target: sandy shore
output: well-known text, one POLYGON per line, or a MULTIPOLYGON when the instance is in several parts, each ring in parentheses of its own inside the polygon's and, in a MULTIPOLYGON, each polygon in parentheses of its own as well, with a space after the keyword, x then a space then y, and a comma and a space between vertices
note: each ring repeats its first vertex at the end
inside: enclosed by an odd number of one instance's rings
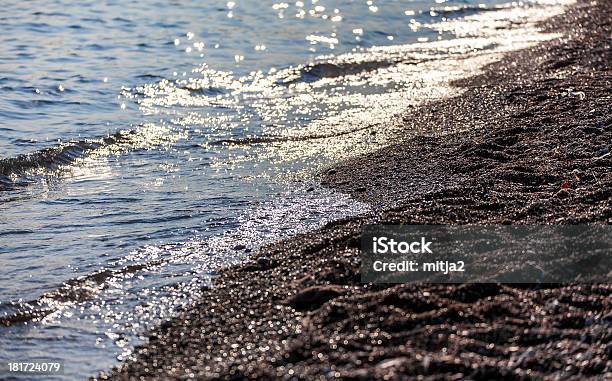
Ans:
POLYGON ((464 127, 465 133, 405 140, 376 153, 341 164, 322 175, 322 183, 375 206, 377 212, 370 216, 337 222, 318 231, 265 248, 244 265, 222 271, 213 289, 206 290, 198 307, 184 312, 149 334, 150 343, 136 349, 134 360, 100 378, 125 379, 157 378, 166 379, 304 379, 391 380, 418 377, 429 380, 467 379, 612 379, 612 285, 426 285, 369 285, 360 283, 358 247, 362 225, 375 222, 430 223, 481 223, 504 224, 531 223, 571 224, 612 222, 612 74, 611 65, 612 1, 580 2, 565 14, 543 25, 565 37, 511 55, 487 68, 484 74, 455 84, 467 88, 462 96, 408 111, 404 120, 407 130, 430 125, 464 127))

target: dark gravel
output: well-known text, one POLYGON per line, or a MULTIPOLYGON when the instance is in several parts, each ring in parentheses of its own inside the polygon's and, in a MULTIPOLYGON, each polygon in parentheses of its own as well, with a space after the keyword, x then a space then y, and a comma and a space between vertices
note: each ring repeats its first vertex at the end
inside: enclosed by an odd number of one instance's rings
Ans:
POLYGON ((432 125, 467 128, 468 132, 410 139, 375 153, 340 165, 322 176, 323 183, 376 206, 376 215, 333 223, 318 231, 262 249, 249 263, 221 272, 214 289, 206 291, 199 305, 150 332, 150 343, 136 349, 135 359, 101 378, 126 379, 295 379, 398 380, 402 379, 451 380, 612 379, 612 285, 588 285, 415 285, 375 286, 360 283, 358 249, 361 226, 370 222, 432 223, 563 224, 612 222, 612 142, 611 1, 581 2, 564 15, 546 23, 549 28, 566 32, 564 37, 506 57, 502 62, 491 65, 483 75, 456 83, 468 89, 462 96, 406 112, 404 122, 407 129, 432 125))

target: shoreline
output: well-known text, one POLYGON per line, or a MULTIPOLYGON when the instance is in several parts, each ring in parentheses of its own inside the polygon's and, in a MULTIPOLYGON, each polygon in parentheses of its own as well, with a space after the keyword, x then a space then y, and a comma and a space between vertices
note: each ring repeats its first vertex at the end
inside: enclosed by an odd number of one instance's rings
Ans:
POLYGON ((543 27, 565 36, 506 56, 503 60, 487 66, 482 74, 454 83, 466 89, 462 95, 407 111, 403 120, 406 130, 434 124, 442 130, 446 125, 463 132, 406 139, 374 153, 343 162, 322 174, 321 183, 374 206, 374 214, 330 223, 320 230, 265 247, 245 264, 221 271, 212 289, 205 290, 200 304, 149 332, 149 343, 135 348, 135 359, 99 379, 179 378, 214 379, 402 379, 409 376, 427 379, 587 379, 603 379, 612 376, 611 285, 518 285, 484 284, 449 285, 437 284, 373 285, 360 283, 359 262, 359 239, 362 226, 371 223, 438 224, 612 224, 612 94, 611 45, 612 1, 594 3, 582 1, 570 7, 566 13, 545 22, 543 27))

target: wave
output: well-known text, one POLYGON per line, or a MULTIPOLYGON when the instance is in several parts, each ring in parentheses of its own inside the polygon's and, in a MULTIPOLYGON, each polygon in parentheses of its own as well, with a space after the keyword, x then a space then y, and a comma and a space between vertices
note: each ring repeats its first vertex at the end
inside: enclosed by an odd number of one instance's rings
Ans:
POLYGON ((500 10, 509 8, 509 6, 499 5, 501 6, 486 6, 484 3, 479 5, 459 5, 455 6, 433 7, 431 8, 430 15, 437 14, 435 15, 447 18, 454 18, 467 16, 484 12, 498 11, 500 10))
POLYGON ((113 135, 100 139, 76 141, 64 143, 58 146, 44 149, 33 153, 23 154, 13 158, 9 158, 0 160, 0 191, 8 190, 14 187, 28 183, 27 177, 41 170, 50 171, 54 171, 63 166, 70 165, 78 159, 84 157, 88 152, 129 140, 129 135, 136 133, 133 131, 119 132, 113 135))
POLYGON ((394 61, 387 59, 379 61, 350 62, 340 63, 324 62, 312 64, 305 67, 300 70, 302 80, 308 82, 321 79, 322 78, 332 78, 361 73, 388 67, 398 63, 394 61))
POLYGON ((101 291, 105 288, 105 285, 109 279, 131 274, 154 267, 162 265, 170 259, 160 259, 144 263, 129 265, 119 269, 114 270, 110 269, 104 269, 94 273, 70 280, 57 289, 48 292, 44 294, 37 299, 25 302, 21 301, 12 301, 5 303, 0 303, 0 307, 4 310, 4 315, 0 317, 0 325, 5 327, 32 322, 38 321, 59 310, 64 306, 87 301, 93 298, 101 291))
POLYGON ((224 139, 211 142, 211 145, 222 145, 239 146, 261 144, 285 142, 297 142, 321 139, 335 138, 340 136, 347 135, 378 127, 378 124, 374 123, 363 126, 346 130, 324 134, 295 136, 253 136, 235 139, 224 139))
POLYGON ((56 174, 83 159, 94 154, 105 155, 154 146, 169 140, 175 140, 178 136, 172 136, 170 128, 153 125, 144 125, 131 130, 120 131, 102 138, 66 142, 59 145, 34 152, 17 156, 13 158, 0 159, 0 191, 5 191, 28 185, 34 182, 42 176, 56 174))

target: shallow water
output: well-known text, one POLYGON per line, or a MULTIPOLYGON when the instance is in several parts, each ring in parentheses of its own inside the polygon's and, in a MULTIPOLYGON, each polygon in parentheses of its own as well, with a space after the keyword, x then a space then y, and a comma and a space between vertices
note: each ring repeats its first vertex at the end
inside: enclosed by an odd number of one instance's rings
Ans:
MULTIPOLYGON (((501 54, 554 37, 538 33, 533 22, 563 11, 557 2, 506 4, 502 2, 378 1, 323 0, 291 3, 259 2, 89 2, 30 2, 4 6, 0 20, 0 139, 0 283, 0 361, 51 359, 65 361, 67 379, 83 378, 110 367, 126 356, 145 329, 191 305, 218 268, 241 261, 260 246, 319 226, 327 221, 368 212, 369 207, 316 185, 317 174, 333 163, 392 143, 400 132, 396 126, 408 107, 460 93, 448 85, 452 80, 476 74, 485 64, 499 59, 501 54)), ((411 133, 448 133, 433 129, 411 133)))

